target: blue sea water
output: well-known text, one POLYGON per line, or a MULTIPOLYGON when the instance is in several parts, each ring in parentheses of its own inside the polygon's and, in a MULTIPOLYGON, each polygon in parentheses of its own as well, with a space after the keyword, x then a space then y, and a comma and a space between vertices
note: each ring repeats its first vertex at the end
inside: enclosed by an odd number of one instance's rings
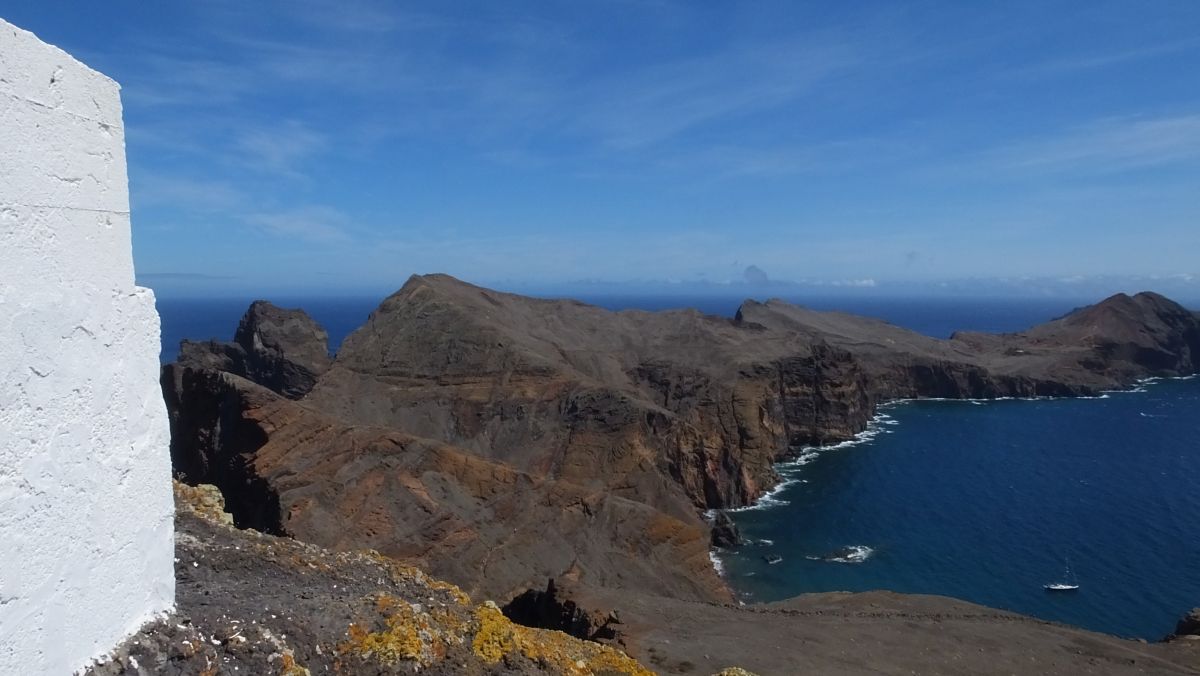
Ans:
POLYGON ((1200 476, 1200 379, 1159 381, 1100 399, 973 402, 931 401, 899 403, 886 407, 861 442, 805 455, 801 461, 780 467, 789 482, 758 507, 732 515, 753 544, 720 557, 728 580, 746 601, 772 601, 812 591, 889 589, 896 591, 947 595, 1118 635, 1157 640, 1172 630, 1177 619, 1200 602, 1200 476), (1081 589, 1068 593, 1047 593, 1041 585, 1062 579, 1068 558, 1081 589), (765 556, 780 556, 782 561, 769 565, 765 556))
MULTIPOLYGON (((1200 379, 1156 382, 1137 392, 1115 393, 1104 399, 972 402, 908 402, 888 406, 861 442, 821 451, 781 469, 788 482, 758 507, 733 514, 754 544, 719 556, 728 582, 747 601, 771 601, 813 591, 885 589, 946 595, 1119 635, 1157 639, 1171 630, 1176 619, 1200 601, 1200 478, 1200 379), (1068 557, 1082 589, 1066 594, 1047 594, 1041 585, 1061 578, 1068 557), (783 557, 776 565, 763 560, 768 555, 783 557)), ((837 298, 788 298, 816 309, 836 309, 880 318, 938 338, 958 330, 1017 331, 1063 314, 1086 302, 1073 300, 837 298)), ((174 359, 180 339, 230 338, 251 299, 164 299, 158 301, 163 328, 163 361, 174 359)), ((331 351, 375 309, 380 298, 272 298, 279 306, 304 308, 329 331, 331 351)), ((741 300, 733 297, 596 296, 582 299, 612 310, 694 307, 714 315, 732 316, 741 300)))

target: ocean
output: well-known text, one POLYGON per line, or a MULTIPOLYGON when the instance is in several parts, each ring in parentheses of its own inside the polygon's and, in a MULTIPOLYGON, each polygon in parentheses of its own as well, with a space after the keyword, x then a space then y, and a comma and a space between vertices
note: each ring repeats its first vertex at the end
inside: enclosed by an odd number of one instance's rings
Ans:
MULTIPOLYGON (((717 556, 729 584, 745 602, 778 600, 806 592, 877 589, 946 595, 1117 635, 1155 640, 1170 632, 1177 618, 1200 602, 1200 457, 1200 379, 1159 381, 1097 399, 977 402, 906 402, 887 405, 859 441, 805 453, 799 461, 780 466, 786 482, 758 505, 732 514, 752 544, 717 556), (1042 585, 1063 578, 1068 560, 1079 591, 1049 594, 1042 585)), ((1057 317, 1089 301, 1054 299, 907 299, 810 297, 788 299, 819 309, 835 309, 876 317, 938 338, 957 330, 1014 331, 1057 317)), ((250 299, 166 299, 158 301, 163 325, 163 361, 174 359, 180 339, 230 339, 250 299)), ((329 331, 332 350, 373 311, 380 298, 276 298, 277 305, 304 308, 329 331)), ((740 299, 703 297, 602 296, 581 299, 610 309, 695 307, 710 313, 732 317, 740 299)))

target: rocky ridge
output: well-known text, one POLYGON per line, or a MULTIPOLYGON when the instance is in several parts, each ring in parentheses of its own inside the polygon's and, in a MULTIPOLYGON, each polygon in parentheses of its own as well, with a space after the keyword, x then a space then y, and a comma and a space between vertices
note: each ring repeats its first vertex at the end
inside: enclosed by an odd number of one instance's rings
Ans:
MULTIPOLYGON (((490 291, 439 274, 412 278, 345 341, 332 363, 301 373, 275 368, 267 378, 244 362, 220 357, 236 349, 220 343, 185 344, 178 362, 164 368, 163 383, 173 426, 173 458, 181 479, 219 485, 238 524, 338 548, 367 547, 412 562, 469 590, 504 601, 556 579, 563 588, 630 591, 693 601, 727 601, 729 594, 706 560, 711 530, 702 513, 750 503, 778 480, 772 465, 804 445, 843 441, 863 429, 882 400, 913 397, 1079 396, 1132 384, 1138 377, 1192 374, 1200 360, 1200 317, 1155 294, 1120 295, 1023 333, 996 336, 964 333, 947 340, 932 339, 876 320, 808 310, 779 301, 745 302, 732 320, 689 311, 614 313, 573 301, 536 299, 490 291)), ((237 338, 236 348, 269 346, 275 363, 313 364, 312 330, 272 341, 237 338)), ((308 316, 255 304, 243 325, 264 325, 249 315, 275 316, 272 325, 310 326, 308 316)))

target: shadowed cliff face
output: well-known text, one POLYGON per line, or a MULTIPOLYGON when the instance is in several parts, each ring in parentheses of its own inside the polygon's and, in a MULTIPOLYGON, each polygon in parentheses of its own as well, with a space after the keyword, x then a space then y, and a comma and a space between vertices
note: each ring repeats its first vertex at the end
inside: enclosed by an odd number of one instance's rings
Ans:
POLYGON ((682 598, 727 598, 706 559, 707 529, 700 511, 748 504, 776 482, 773 464, 801 445, 839 442, 864 429, 880 400, 902 397, 1074 396, 1131 384, 1137 377, 1193 374, 1200 351, 1200 322, 1194 314, 1155 294, 1118 296, 1021 334, 959 334, 950 340, 936 340, 872 319, 806 310, 780 301, 746 302, 732 321, 688 311, 614 313, 573 301, 533 299, 481 289, 445 276, 413 277, 348 338, 332 365, 322 359, 324 332, 300 312, 252 306, 233 344, 184 344, 179 363, 165 367, 163 383, 173 422, 175 466, 187 481, 216 483, 225 492, 238 522, 336 547, 367 547, 420 562, 435 573, 473 590, 502 595, 555 578, 598 586, 652 589, 682 598))

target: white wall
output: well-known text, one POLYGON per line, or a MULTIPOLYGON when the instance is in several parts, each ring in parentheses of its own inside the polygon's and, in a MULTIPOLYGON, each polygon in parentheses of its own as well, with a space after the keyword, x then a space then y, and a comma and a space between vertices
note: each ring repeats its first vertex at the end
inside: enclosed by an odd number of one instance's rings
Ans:
POLYGON ((148 619, 174 605, 173 534, 168 422, 158 382, 159 324, 152 292, 134 285, 124 140, 118 84, 26 32, 0 20, 0 674, 68 674, 114 646, 148 619))

